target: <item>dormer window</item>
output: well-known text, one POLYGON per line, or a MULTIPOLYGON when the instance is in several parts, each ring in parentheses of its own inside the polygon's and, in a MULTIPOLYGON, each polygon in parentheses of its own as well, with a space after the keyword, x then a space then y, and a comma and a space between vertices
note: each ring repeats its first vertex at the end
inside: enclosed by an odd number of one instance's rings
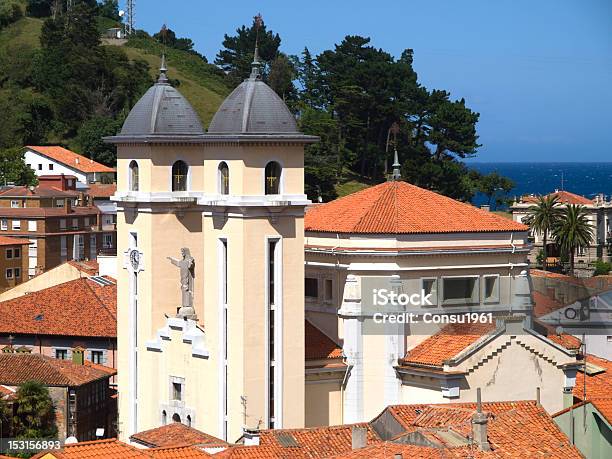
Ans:
POLYGON ((282 171, 280 164, 276 162, 272 161, 267 164, 265 170, 265 195, 272 195, 279 194, 280 190, 281 171, 282 171))
POLYGON ((172 169, 172 191, 187 191, 188 166, 184 161, 178 160, 173 164, 172 169))
POLYGON ((139 167, 137 161, 131 161, 129 167, 129 191, 139 191, 139 167))
POLYGON ((218 169, 219 173, 218 172, 219 184, 219 190, 220 194, 225 195, 229 195, 229 169, 227 163, 221 162, 218 169))

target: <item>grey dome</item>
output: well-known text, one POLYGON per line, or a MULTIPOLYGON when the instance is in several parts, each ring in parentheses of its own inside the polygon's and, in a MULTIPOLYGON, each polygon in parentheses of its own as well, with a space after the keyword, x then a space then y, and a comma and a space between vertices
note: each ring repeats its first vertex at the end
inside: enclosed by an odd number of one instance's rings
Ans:
POLYGON ((165 65, 162 64, 161 74, 158 82, 147 91, 131 110, 123 125, 120 135, 125 136, 156 135, 199 135, 204 134, 204 130, 197 114, 191 105, 182 94, 170 85, 165 74, 165 65))
POLYGON ((241 83, 224 101, 221 106, 215 114, 207 132, 214 134, 299 134, 295 119, 282 99, 266 84, 262 81, 256 69, 248 79, 241 83))

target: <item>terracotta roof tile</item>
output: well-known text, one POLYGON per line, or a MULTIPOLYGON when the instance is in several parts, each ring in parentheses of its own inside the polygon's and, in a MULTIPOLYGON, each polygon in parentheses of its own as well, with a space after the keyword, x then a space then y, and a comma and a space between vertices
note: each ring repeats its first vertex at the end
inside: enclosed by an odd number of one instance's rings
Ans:
POLYGON ((71 168, 85 173, 104 172, 116 172, 112 168, 96 162, 84 156, 59 146, 27 146, 27 148, 63 164, 71 168))
POLYGON ((342 357, 342 349, 326 335, 307 320, 305 323, 305 360, 337 359, 342 357))
POLYGON ((151 457, 145 453, 145 450, 141 450, 115 439, 105 439, 101 440, 80 442, 72 445, 65 445, 62 450, 42 452, 34 456, 32 459, 40 459, 44 457, 49 453, 57 459, 136 459, 147 458, 151 457))
POLYGON ((579 350, 582 344, 581 340, 573 336, 566 333, 560 333, 560 334, 552 332, 547 335, 547 338, 552 341, 569 350, 579 350))
POLYGON ((108 198, 115 194, 117 188, 117 184, 109 184, 93 183, 88 185, 89 187, 88 193, 93 199, 100 198, 108 198))
POLYGON ((135 441, 149 447, 163 447, 179 445, 215 445, 213 446, 227 445, 228 443, 211 435, 205 433, 180 423, 171 423, 164 426, 137 433, 131 436, 130 440, 135 441))
POLYGON ((443 367, 444 361, 451 359, 473 344, 483 336, 490 333, 495 329, 495 325, 487 323, 483 324, 451 324, 446 326, 439 332, 427 338, 407 353, 402 362, 406 364, 412 364, 443 367))
POLYGON ((48 386, 79 386, 99 379, 107 378, 117 373, 113 370, 106 368, 102 369, 97 365, 80 365, 68 360, 60 360, 38 354, 8 353, 0 353, 0 384, 14 386, 18 385, 30 380, 37 380, 48 386))
MULTIPOLYGON (((545 196, 556 196, 561 203, 566 204, 573 204, 586 205, 593 204, 594 201, 580 195, 566 191, 556 191, 545 196)), ((538 196, 527 195, 520 198, 523 203, 538 203, 538 196)))
POLYGON ((98 275, 99 271, 99 263, 95 260, 84 260, 80 261, 72 260, 68 260, 67 263, 86 274, 90 276, 98 275))
POLYGON ((30 245, 30 241, 27 239, 17 238, 4 236, 0 236, 0 246, 26 245, 30 245))
POLYGON ((607 398, 596 398, 591 400, 591 402, 596 408, 606 419, 612 425, 612 397, 607 398))
POLYGON ((305 218, 305 231, 343 233, 402 234, 415 233, 434 233, 528 231, 527 227, 521 224, 425 189, 403 182, 393 182, 380 184, 324 204, 312 207, 307 212, 305 218))
POLYGON ((39 186, 34 188, 33 191, 28 187, 24 186, 11 186, 13 187, 8 187, 0 191, 0 197, 4 198, 19 197, 31 197, 36 198, 45 197, 43 198, 51 197, 55 197, 59 198, 64 197, 79 197, 79 192, 75 190, 63 190, 53 187, 44 188, 39 186))
MULTIPOLYGON (((611 397, 612 391, 612 361, 607 360, 593 355, 587 355, 587 362, 601 368, 605 371, 586 376, 586 399, 603 398, 611 397)), ((585 385, 585 377, 584 372, 579 369, 576 378, 576 383, 573 390, 574 399, 583 400, 584 398, 583 393, 585 385)))
POLYGON ((181 446, 175 446, 145 450, 146 454, 151 457, 158 459, 196 459, 212 457, 211 455, 194 446, 188 445, 183 445, 181 446))
POLYGON ((0 333, 11 334, 38 334, 85 337, 117 337, 116 300, 117 291, 116 284, 103 286, 87 278, 81 278, 5 301, 0 303, 0 333))
POLYGON ((564 305, 562 304, 554 298, 554 293, 549 294, 545 294, 538 291, 533 291, 532 295, 535 304, 533 310, 535 317, 540 317, 563 307, 564 305))

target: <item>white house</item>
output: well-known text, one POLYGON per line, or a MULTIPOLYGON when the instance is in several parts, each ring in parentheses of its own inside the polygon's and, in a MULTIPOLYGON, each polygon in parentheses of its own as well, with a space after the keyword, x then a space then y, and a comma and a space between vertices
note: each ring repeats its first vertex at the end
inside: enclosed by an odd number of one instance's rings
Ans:
POLYGON ((76 176, 78 181, 84 184, 103 182, 111 183, 115 181, 115 170, 109 167, 94 161, 86 157, 59 146, 26 146, 24 158, 27 165, 33 169, 37 176, 48 175, 72 175, 76 176))

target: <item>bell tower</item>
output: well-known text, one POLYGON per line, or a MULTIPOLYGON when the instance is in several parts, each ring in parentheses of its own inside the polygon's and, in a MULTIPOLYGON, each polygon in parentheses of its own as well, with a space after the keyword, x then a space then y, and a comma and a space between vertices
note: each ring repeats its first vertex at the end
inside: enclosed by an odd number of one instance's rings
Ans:
POLYGON ((246 429, 304 427, 304 208, 309 202, 304 194, 303 147, 319 139, 299 133, 294 117, 276 93, 262 81, 256 54, 251 75, 226 98, 205 133, 195 111, 182 95, 169 85, 163 60, 158 81, 133 108, 119 134, 106 140, 118 146, 118 189, 114 198, 118 206, 118 352, 120 437, 125 440, 134 433, 159 426, 167 422, 181 422, 224 439, 235 441, 246 429))

